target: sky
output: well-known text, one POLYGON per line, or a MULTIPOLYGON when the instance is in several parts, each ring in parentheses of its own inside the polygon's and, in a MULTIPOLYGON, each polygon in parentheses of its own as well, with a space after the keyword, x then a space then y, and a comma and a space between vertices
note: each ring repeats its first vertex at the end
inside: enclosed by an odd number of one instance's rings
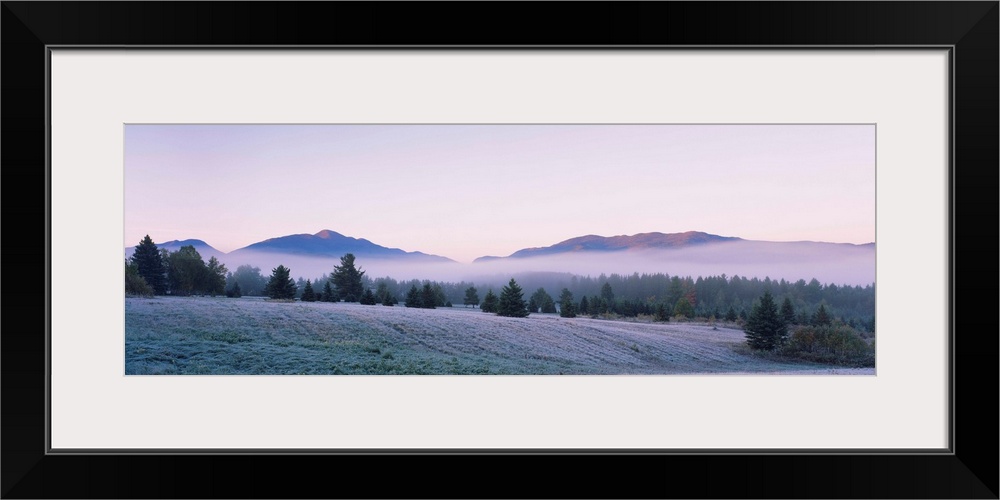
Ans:
POLYGON ((388 247, 440 255, 465 263, 484 255, 505 256, 523 248, 547 246, 576 236, 696 231, 766 241, 817 241, 858 244, 875 242, 875 125, 138 125, 125 125, 125 246, 135 245, 147 234, 156 242, 198 238, 225 253, 268 238, 330 230, 388 247))

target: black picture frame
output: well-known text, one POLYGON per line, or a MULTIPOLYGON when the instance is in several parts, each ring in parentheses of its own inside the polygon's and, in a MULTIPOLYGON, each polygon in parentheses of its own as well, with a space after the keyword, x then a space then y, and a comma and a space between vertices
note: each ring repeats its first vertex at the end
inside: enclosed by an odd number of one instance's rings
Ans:
POLYGON ((129 498, 492 497, 874 498, 998 498, 997 382, 996 287, 998 172, 998 65, 998 2, 710 2, 530 3, 120 2, 3 2, 2 7, 2 163, 7 190, 4 219, 9 235, 2 248, 7 267, 6 328, 2 336, 2 495, 6 498, 129 498), (641 454, 505 453, 311 455, 287 454, 122 454, 54 455, 46 453, 47 285, 61 286, 48 272, 47 167, 47 46, 90 46, 429 46, 475 48, 505 46, 548 47, 778 46, 797 47, 951 47, 953 114, 951 249, 952 448, 949 453, 923 454, 641 454), (332 471, 328 476, 307 473, 317 467, 332 471), (377 481, 363 479, 373 471, 386 477, 377 481), (554 465, 575 471, 563 477, 554 465))

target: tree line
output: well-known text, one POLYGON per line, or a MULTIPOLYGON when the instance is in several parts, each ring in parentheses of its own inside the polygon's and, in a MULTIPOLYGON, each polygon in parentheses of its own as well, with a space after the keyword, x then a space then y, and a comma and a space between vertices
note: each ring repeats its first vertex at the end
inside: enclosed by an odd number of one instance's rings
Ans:
POLYGON ((220 295, 225 293, 227 268, 213 256, 206 263, 194 247, 189 244, 171 253, 168 249, 158 249, 147 234, 136 248, 132 256, 125 263, 126 278, 125 280, 126 294, 144 296, 172 294, 184 296, 193 295, 220 295))
POLYGON ((875 366, 875 340, 873 335, 866 336, 861 330, 832 317, 826 312, 825 306, 821 305, 807 322, 802 322, 800 316, 796 315, 789 299, 785 299, 779 308, 770 291, 765 291, 755 303, 743 326, 747 345, 753 350, 775 352, 781 355, 799 359, 852 366, 875 366))
MULTIPOLYGON (((632 317, 646 314, 664 322, 672 317, 699 318, 746 322, 755 302, 767 291, 789 303, 797 324, 808 324, 820 307, 828 315, 862 331, 874 331, 875 287, 825 285, 814 279, 793 282, 725 275, 693 278, 669 275, 665 273, 620 275, 579 276, 566 273, 528 273, 515 276, 520 288, 534 290, 525 302, 527 312, 562 313, 571 302, 572 314, 596 316, 609 315, 632 317), (546 290, 563 290, 557 301, 546 290), (566 300, 567 294, 580 300, 566 300)), ((411 307, 450 307, 453 303, 479 308, 478 290, 488 289, 481 306, 488 310, 498 304, 504 285, 494 282, 443 282, 417 279, 399 281, 389 277, 371 278, 356 266, 354 255, 345 254, 331 272, 313 280, 291 279, 290 270, 283 266, 273 269, 270 277, 265 277, 257 267, 243 264, 231 273, 213 257, 205 264, 192 246, 174 252, 158 251, 147 235, 137 248, 126 268, 127 293, 146 294, 138 278, 142 278, 155 294, 214 294, 266 296, 305 300, 358 302, 390 305, 402 301, 411 307)))

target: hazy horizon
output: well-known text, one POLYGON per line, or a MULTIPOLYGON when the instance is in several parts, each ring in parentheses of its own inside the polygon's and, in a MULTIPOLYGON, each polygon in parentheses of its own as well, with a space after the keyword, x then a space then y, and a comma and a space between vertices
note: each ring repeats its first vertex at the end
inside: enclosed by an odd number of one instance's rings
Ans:
POLYGON ((157 242, 198 238, 225 253, 269 238, 329 230, 407 252, 418 251, 465 262, 487 255, 505 256, 524 248, 547 246, 576 236, 698 231, 759 241, 816 241, 862 244, 875 242, 875 125, 125 125, 125 244, 132 247, 148 234, 157 242))

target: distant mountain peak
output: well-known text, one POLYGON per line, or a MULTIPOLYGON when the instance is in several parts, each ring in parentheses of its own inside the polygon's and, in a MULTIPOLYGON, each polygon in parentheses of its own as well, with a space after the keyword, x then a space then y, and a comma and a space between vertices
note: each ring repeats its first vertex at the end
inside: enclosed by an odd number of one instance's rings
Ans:
POLYGON ((512 258, 521 258, 569 252, 605 252, 646 249, 663 249, 729 241, 738 241, 742 239, 735 237, 725 237, 697 231, 688 231, 681 233, 665 233, 657 232, 639 233, 632 235, 618 235, 607 237, 592 234, 568 239, 547 247, 538 247, 519 250, 508 256, 512 258))
POLYGON ((250 251, 308 256, 329 257, 339 257, 347 253, 374 258, 418 258, 429 261, 454 262, 449 258, 417 252, 409 252, 396 248, 385 247, 374 243, 366 239, 350 237, 329 229, 325 229, 313 234, 296 234, 267 239, 233 251, 235 253, 241 253, 250 251))
POLYGON ((324 229, 312 235, 323 239, 336 238, 344 238, 345 236, 337 232, 328 229, 324 229))

